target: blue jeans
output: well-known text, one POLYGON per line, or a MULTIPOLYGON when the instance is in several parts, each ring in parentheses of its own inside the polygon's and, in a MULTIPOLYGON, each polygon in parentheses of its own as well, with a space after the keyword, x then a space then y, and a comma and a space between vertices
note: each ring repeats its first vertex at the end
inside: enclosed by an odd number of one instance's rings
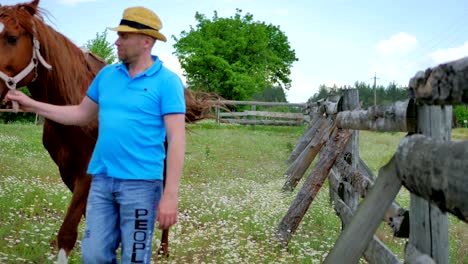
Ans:
POLYGON ((150 263, 153 230, 157 209, 162 193, 162 181, 156 180, 152 181, 144 180, 123 180, 100 175, 93 176, 86 211, 86 223, 85 232, 82 241, 82 257, 84 263, 118 263, 116 251, 121 243, 121 263, 150 263))

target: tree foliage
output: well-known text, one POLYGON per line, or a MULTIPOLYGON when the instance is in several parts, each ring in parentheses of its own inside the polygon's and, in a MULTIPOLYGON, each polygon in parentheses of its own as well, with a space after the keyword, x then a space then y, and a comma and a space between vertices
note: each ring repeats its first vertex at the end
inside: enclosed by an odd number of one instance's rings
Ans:
POLYGON ((96 33, 96 38, 91 40, 88 40, 84 46, 84 48, 105 60, 107 64, 111 64, 115 62, 117 58, 115 54, 113 44, 107 41, 107 29, 100 33, 96 33))
POLYGON ((218 17, 216 10, 212 19, 207 19, 204 15, 197 12, 195 16, 197 23, 195 27, 190 26, 190 31, 182 31, 179 38, 171 36, 176 41, 174 54, 178 57, 185 74, 189 88, 216 93, 227 99, 238 100, 247 100, 267 89, 278 87, 282 89, 289 89, 291 84, 289 76, 292 63, 297 60, 294 50, 290 47, 287 36, 276 26, 253 20, 253 15, 249 14, 242 15, 242 10, 238 9, 233 17, 225 18, 218 17))
POLYGON ((253 100, 257 101, 272 102, 287 102, 286 97, 286 95, 282 87, 270 87, 265 89, 261 92, 253 96, 253 100))

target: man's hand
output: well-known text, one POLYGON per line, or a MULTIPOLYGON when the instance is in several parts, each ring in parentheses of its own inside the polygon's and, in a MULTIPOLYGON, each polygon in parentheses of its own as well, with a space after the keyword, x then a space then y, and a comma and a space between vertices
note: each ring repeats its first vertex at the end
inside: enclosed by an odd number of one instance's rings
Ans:
POLYGON ((8 101, 14 101, 18 102, 19 106, 20 109, 26 112, 34 112, 34 105, 35 101, 31 98, 20 91, 11 91, 10 89, 6 95, 5 99, 8 101))
POLYGON ((177 195, 168 194, 164 193, 162 197, 160 202, 157 214, 157 219, 156 219, 159 223, 158 228, 161 229, 167 229, 176 223, 177 223, 178 219, 178 200, 177 195))

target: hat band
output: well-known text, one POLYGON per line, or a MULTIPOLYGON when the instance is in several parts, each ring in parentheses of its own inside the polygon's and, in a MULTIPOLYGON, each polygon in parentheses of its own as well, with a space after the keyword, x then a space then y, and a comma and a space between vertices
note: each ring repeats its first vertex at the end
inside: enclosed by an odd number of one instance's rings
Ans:
POLYGON ((146 25, 142 24, 138 22, 133 21, 124 19, 123 18, 120 22, 120 25, 125 25, 133 28, 140 29, 149 29, 159 31, 155 29, 146 25))

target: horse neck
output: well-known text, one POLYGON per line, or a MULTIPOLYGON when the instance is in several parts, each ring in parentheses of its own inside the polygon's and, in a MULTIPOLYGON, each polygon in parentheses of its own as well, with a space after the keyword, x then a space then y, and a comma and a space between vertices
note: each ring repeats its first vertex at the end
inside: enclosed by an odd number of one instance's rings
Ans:
POLYGON ((80 103, 89 85, 96 74, 96 71, 88 63, 82 51, 66 37, 38 19, 36 23, 37 33, 37 37, 40 43, 41 47, 40 51, 45 60, 52 66, 52 70, 46 70, 39 62, 37 73, 37 80, 28 86, 31 93, 34 98, 41 101, 59 105, 68 104, 76 104, 80 103))

